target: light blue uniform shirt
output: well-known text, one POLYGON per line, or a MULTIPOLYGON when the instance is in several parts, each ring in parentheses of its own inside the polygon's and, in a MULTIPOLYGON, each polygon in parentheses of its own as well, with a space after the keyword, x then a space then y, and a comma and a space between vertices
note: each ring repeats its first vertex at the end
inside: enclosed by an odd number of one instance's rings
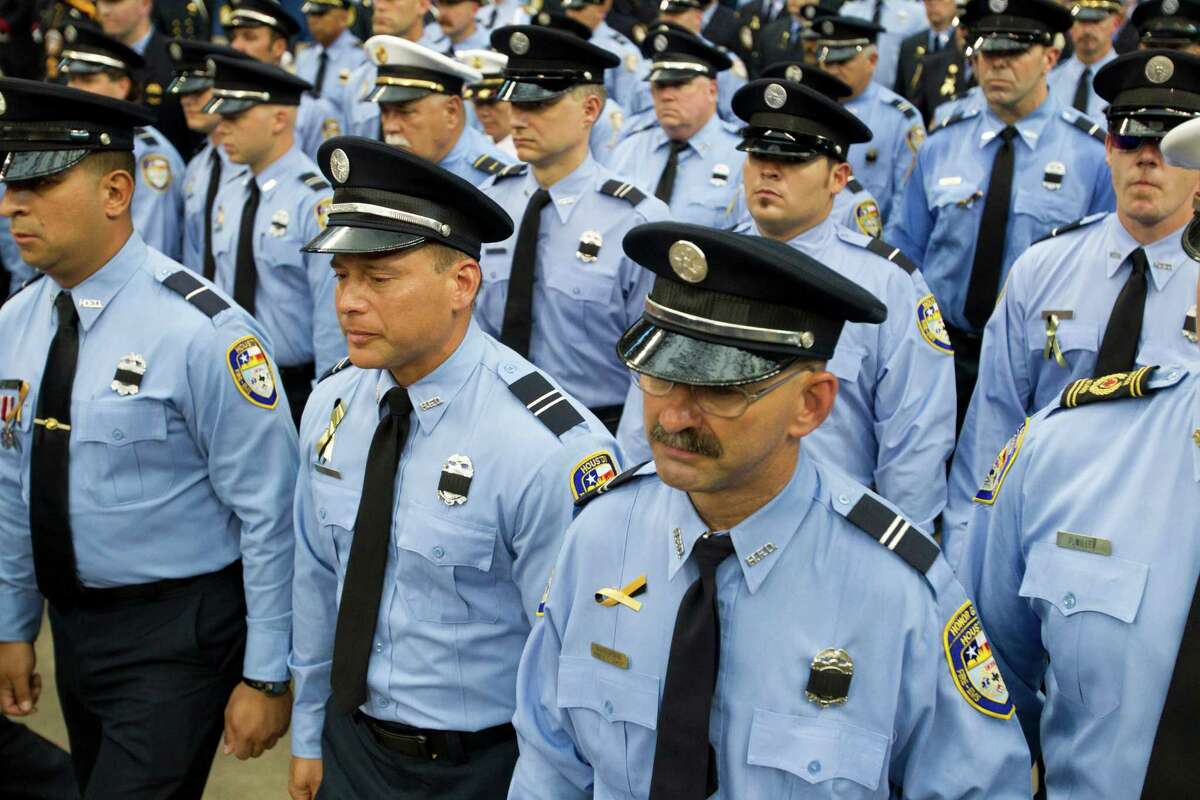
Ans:
MULTIPOLYGON (((688 147, 679 153, 676 176, 670 206, 673 221, 692 223, 720 229, 730 229, 736 220, 731 215, 737 196, 742 195, 742 170, 745 154, 735 149, 742 139, 735 132, 739 129, 713 113, 707 123, 688 140, 688 147)), ((607 164, 615 172, 626 177, 649 195, 653 194, 670 155, 670 140, 655 118, 653 124, 622 139, 607 164)))
MULTIPOLYGON (((916 167, 886 227, 884 237, 917 263, 940 302, 947 323, 964 330, 972 330, 963 313, 975 252, 975 245, 993 164, 1001 143, 997 135, 1006 125, 989 110, 971 110, 959 121, 935 129, 918 153, 916 167)), ((1115 209, 1115 197, 1102 139, 1089 132, 1095 124, 1075 111, 1047 99, 1033 112, 1015 125, 1019 134, 1013 141, 1015 161, 1000 286, 1012 263, 1034 241, 1055 228, 1089 214, 1115 209)))
MULTIPOLYGON (((205 226, 213 224, 213 220, 205 218, 205 210, 209 181, 212 170, 212 153, 216 152, 221 164, 220 183, 224 184, 245 177, 248 167, 230 161, 223 147, 214 147, 211 139, 207 139, 204 146, 187 165, 184 180, 183 253, 182 263, 198 274, 203 274, 203 261, 205 226)), ((214 217, 217 205, 214 199, 213 211, 214 217)))
POLYGON ((895 198, 899 195, 913 170, 915 157, 925 137, 925 128, 919 113, 909 102, 888 88, 871 81, 861 94, 844 102, 844 107, 856 116, 871 130, 873 135, 871 141, 850 145, 847 157, 854 175, 871 193, 880 205, 880 211, 885 222, 890 217, 895 198))
POLYGON ((131 206, 134 227, 149 246, 153 247, 174 260, 178 260, 182 253, 183 198, 182 181, 185 170, 184 162, 175 148, 162 134, 152 127, 141 127, 135 133, 133 154, 137 167, 134 193, 131 206))
MULTIPOLYGON (((1091 223, 1031 246, 1014 264, 1004 292, 985 329, 978 380, 961 433, 950 478, 950 499, 943 525, 943 544, 950 564, 958 565, 972 511, 972 500, 1000 449, 1027 417, 1055 400, 1072 380, 1092 376, 1099 348, 1114 304, 1131 272, 1129 255, 1139 247, 1114 213, 1092 219, 1091 223), (1057 312, 1060 318, 1054 336, 1066 366, 1060 366, 1052 353, 1047 354, 1047 312, 1057 312)), ((1136 360, 1139 365, 1189 362, 1200 358, 1200 349, 1195 340, 1195 302, 1200 266, 1182 251, 1180 228, 1144 248, 1150 265, 1141 342, 1136 360)))
POLYGON ((873 80, 881 86, 891 89, 895 83, 900 47, 905 38, 929 27, 923 3, 917 0, 854 0, 850 0, 841 6, 839 14, 871 20, 877 3, 884 3, 878 23, 886 30, 877 36, 878 61, 873 80))
MULTIPOLYGON (((533 291, 530 360, 589 408, 623 404, 630 375, 615 353, 615 344, 627 328, 640 318, 654 275, 624 255, 621 243, 625 234, 636 225, 668 219, 668 207, 649 194, 635 204, 627 191, 621 199, 601 191, 605 185, 621 186, 624 180, 590 158, 549 189, 552 201, 541 213, 533 291)), ((476 317, 484 331, 498 338, 502 329, 512 262, 520 225, 531 195, 540 188, 531 170, 524 173, 489 181, 481 188, 514 219, 514 234, 503 242, 485 245, 480 265, 484 280, 476 305, 476 317)))
POLYGON ((1108 128, 1105 113, 1108 103, 1096 93, 1092 83, 1098 71, 1118 55, 1115 49, 1111 48, 1097 63, 1089 66, 1082 63, 1076 55, 1059 63, 1047 76, 1047 80, 1051 96, 1062 106, 1072 106, 1078 81, 1085 69, 1090 69, 1090 73, 1087 106, 1084 112, 1090 119, 1098 123, 1104 131, 1108 128))
MULTIPOLYGON (((368 699, 362 710, 373 717, 436 730, 476 731, 508 722, 514 713, 516 668, 549 571, 573 512, 573 475, 594 454, 618 470, 613 440, 595 418, 566 398, 586 419, 558 437, 523 404, 508 386, 534 371, 529 363, 481 332, 473 322, 463 342, 443 364, 407 389, 413 404, 410 432, 400 457, 387 570, 367 675, 368 699), (464 504, 448 505, 438 495, 439 478, 449 458, 466 456, 475 471, 464 504)), ((338 602, 346 574, 371 440, 380 420, 380 401, 396 383, 389 372, 349 367, 319 383, 311 396, 301 426, 302 460, 295 501, 297 535, 295 593, 297 623, 290 662, 295 679, 292 745, 295 756, 318 759, 325 705, 330 693, 330 676, 338 602), (316 442, 329 425, 337 401, 346 413, 317 469, 316 442)))
POLYGON ((256 315, 271 338, 278 365, 288 367, 314 362, 318 376, 346 354, 346 344, 337 319, 334 298, 334 273, 330 267, 331 255, 300 252, 300 247, 313 239, 324 227, 323 210, 333 194, 313 163, 295 146, 252 179, 248 171, 240 178, 223 184, 216 199, 213 248, 216 265, 215 283, 229 294, 233 294, 241 216, 247 196, 247 180, 256 180, 261 194, 255 220, 254 254, 257 268, 256 315))
MULTIPOLYGON (((607 165, 616 147, 630 130, 633 123, 623 108, 611 98, 607 98, 603 110, 593 125, 589 135, 589 149, 593 158, 600 163, 607 165)), ((655 120, 652 108, 641 120, 647 124, 655 120)))
POLYGON ((641 107, 641 95, 649 95, 648 86, 644 79, 645 73, 642 69, 643 60, 640 49, 629 39, 602 20, 592 33, 590 43, 608 51, 619 58, 621 63, 617 67, 606 69, 604 83, 610 97, 626 111, 641 107))
MULTIPOLYGON (((10 273, 10 295, 16 293, 24 283, 35 275, 35 270, 22 260, 19 248, 11 235, 11 218, 4 216, 0 216, 0 260, 3 264, 4 269, 10 273)), ((6 185, 0 181, 0 199, 4 196, 6 185)))
MULTIPOLYGON (((295 58, 295 74, 314 85, 320 66, 320 56, 323 51, 328 54, 326 70, 320 88, 320 96, 332 102, 336 108, 343 96, 342 88, 348 83, 350 74, 358 67, 368 60, 361 41, 347 29, 327 48, 315 42, 298 52, 295 58)), ((339 115, 344 115, 344 109, 338 108, 339 115)))
POLYGON ((452 54, 458 51, 474 49, 491 49, 490 40, 491 29, 481 24, 476 19, 476 25, 475 30, 463 38, 463 40, 456 43, 446 37, 447 43, 450 47, 452 54))
MULTIPOLYGON (((852 176, 846 186, 834 196, 832 208, 829 217, 836 222, 854 231, 877 237, 882 235, 882 223, 877 202, 870 192, 852 176)), ((745 201, 744 185, 743 190, 738 192, 730 216, 739 225, 750 231, 754 222, 745 201)))
POLYGON ((455 144, 443 159, 438 162, 438 166, 477 186, 481 184, 497 171, 516 162, 510 154, 504 152, 484 133, 466 124, 455 144))
POLYGON ((933 121, 929 129, 929 133, 960 112, 966 112, 976 108, 985 111, 987 104, 986 97, 984 96, 980 87, 975 85, 951 99, 936 106, 933 113, 933 121))
MULTIPOLYGON (((887 320, 883 324, 846 323, 826 368, 839 378, 838 395, 827 422, 804 439, 803 448, 817 461, 835 466, 863 484, 871 486, 928 531, 946 503, 946 465, 954 446, 955 396, 952 354, 933 298, 919 271, 910 272, 865 248, 870 238, 827 219, 789 242, 791 246, 826 265, 873 294, 888 306, 887 320)), ((642 393, 635 385, 630 392, 618 432, 619 443, 630 461, 642 461, 651 457, 643 425, 642 393)), ((753 234, 757 230, 749 226, 739 232, 753 234)))
POLYGON ((345 128, 342 113, 331 99, 324 97, 317 98, 305 92, 301 97, 295 125, 295 135, 298 146, 309 158, 315 160, 320 146, 325 140, 342 134, 345 128))
MULTIPOLYGON (((249 633, 243 675, 259 680, 284 681, 290 637, 293 534, 289 508, 294 489, 297 447, 287 402, 275 377, 276 407, 267 408, 239 388, 230 365, 236 345, 250 338, 269 348, 263 329, 234 304, 210 318, 161 281, 183 268, 150 247, 135 233, 109 262, 70 291, 79 317, 79 358, 72 394, 69 508, 78 573, 83 586, 105 588, 211 573, 242 559, 249 633), (146 369, 136 394, 120 394, 113 386, 118 365, 131 353, 141 357, 146 369)), ((53 303, 61 287, 44 277, 0 308, 0 351, 3 355, 4 379, 22 381, 29 387, 15 431, 17 447, 0 450, 0 641, 33 641, 40 627, 43 603, 35 581, 28 507, 31 476, 32 427, 47 354, 58 325, 53 303)))
MULTIPOLYGON (((709 727, 722 798, 953 798, 957 800, 1026 800, 1030 795, 1029 756, 1015 717, 1000 720, 974 709, 956 687, 942 639, 944 627, 970 605, 947 564, 937 555, 924 575, 845 517, 868 491, 852 480, 804 455, 804 445, 789 485, 730 532, 736 552, 716 569, 716 593, 720 630, 719 666, 709 727), (844 648, 855 666, 846 702, 823 709, 804 698, 812 659, 825 648, 844 648)), ((649 465, 647 475, 590 502, 569 529, 550 584, 544 617, 535 624, 518 671, 516 725, 521 749, 509 798, 559 800, 647 798, 656 744, 656 726, 678 605, 699 571, 690 559, 695 542, 708 530, 685 493, 662 484, 649 465), (621 587, 642 574, 647 578, 640 611, 597 604, 593 593, 603 587, 621 587), (621 669, 591 656, 593 642, 628 655, 629 669, 621 669)), ((910 527, 906 536, 924 536, 910 527)))
POLYGON ((1177 366, 1158 369, 1147 385, 1164 387, 1148 397, 1101 402, 1067 410, 1055 404, 1032 417, 991 506, 977 504, 960 571, 969 593, 975 597, 1031 746, 1040 741, 1049 798, 1138 798, 1200 568, 1200 539, 1192 535, 1200 510, 1200 452, 1190 433, 1200 428, 1200 377, 1177 366), (1076 534, 1090 544, 1107 539, 1111 556, 1059 546, 1060 531, 1076 534))

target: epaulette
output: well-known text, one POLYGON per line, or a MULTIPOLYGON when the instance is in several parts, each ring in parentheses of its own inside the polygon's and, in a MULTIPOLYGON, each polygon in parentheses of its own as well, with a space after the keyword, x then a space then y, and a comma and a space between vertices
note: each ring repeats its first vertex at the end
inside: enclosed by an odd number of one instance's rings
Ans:
POLYGON ((958 123, 972 118, 978 115, 980 109, 974 108, 960 110, 953 113, 939 124, 935 123, 929 130, 930 134, 944 129, 958 123))
POLYGON ((1061 226, 1054 228, 1046 235, 1034 241, 1033 245, 1062 234, 1082 228, 1092 224, 1107 216, 1109 212, 1099 212, 1084 217, 1061 226))
POLYGON ((14 294, 14 295, 24 290, 28 287, 32 285, 45 276, 45 273, 39 271, 29 278, 22 282, 20 286, 14 294))
POLYGON ((640 127, 627 131, 625 135, 627 138, 640 133, 651 130, 659 126, 658 125, 657 118, 646 122, 640 127))
POLYGON ((154 135, 145 129, 138 129, 135 135, 138 140, 145 144, 152 145, 158 145, 158 140, 154 135))
POLYGON ((583 422, 584 418, 561 391, 554 387, 541 372, 534 371, 509 384, 510 389, 532 414, 536 417, 556 436, 560 436, 583 422))
POLYGON ((312 190, 317 191, 329 189, 330 185, 323 177, 315 173, 309 172, 298 175, 299 179, 312 190))
POLYGON ((854 177, 850 177, 846 186, 851 192, 856 194, 862 192, 864 189, 863 185, 854 177))
POLYGON ((229 303, 214 292, 199 279, 186 270, 179 270, 161 279, 162 284, 178 294, 211 319, 230 307, 229 303))
POLYGON ((902 97, 895 97, 887 102, 905 115, 909 119, 917 118, 919 115, 914 106, 909 101, 902 97))
POLYGON ((584 494, 575 501, 576 508, 581 508, 596 498, 619 486, 629 482, 638 476, 638 472, 650 461, 644 461, 622 472, 595 490, 584 494))
POLYGON ((922 574, 926 573, 935 561, 940 551, 937 545, 915 525, 866 492, 846 515, 847 520, 867 533, 922 574))
POLYGON ((864 246, 871 252, 898 266, 910 275, 917 270, 917 265, 906 256, 897 248, 875 237, 870 237, 864 246))
POLYGON ((524 175, 527 171, 528 167, 527 163, 522 162, 505 167, 495 173, 494 178, 497 181, 506 178, 520 175, 524 175))
POLYGON ((1064 110, 1062 114, 1063 119, 1067 121, 1074 127, 1087 134, 1103 144, 1106 140, 1106 135, 1104 130, 1100 125, 1081 113, 1064 110))
POLYGON ((489 174, 495 174, 510 166, 486 154, 483 154, 472 163, 474 167, 489 174))
POLYGON ((1085 378, 1074 381, 1065 388, 1059 400, 1059 405, 1063 408, 1070 409, 1092 403, 1130 398, 1140 398, 1171 385, 1179 380, 1183 371, 1177 368, 1165 375, 1166 380, 1156 380, 1152 373, 1160 368, 1156 366, 1145 366, 1129 372, 1120 372, 1093 378, 1085 378))
POLYGON ((626 200, 630 205, 636 207, 645 199, 646 195, 643 193, 632 184, 613 179, 605 182, 600 188, 600 192, 607 195, 626 200))
POLYGON ((318 383, 343 370, 352 365, 349 356, 344 357, 323 373, 317 380, 318 383))

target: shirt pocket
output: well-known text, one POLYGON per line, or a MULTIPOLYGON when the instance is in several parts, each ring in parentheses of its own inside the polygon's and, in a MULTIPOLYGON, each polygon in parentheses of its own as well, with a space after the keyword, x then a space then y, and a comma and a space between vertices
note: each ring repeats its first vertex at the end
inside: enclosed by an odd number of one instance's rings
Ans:
MULTIPOLYGON (((1052 352, 1046 359, 1045 347, 1047 340, 1046 320, 1042 319, 1039 312, 1038 318, 1027 322, 1026 339, 1030 352, 1029 356, 1032 363, 1031 374, 1043 377, 1038 382, 1038 388, 1060 386, 1064 376, 1089 374, 1099 347, 1100 329, 1094 322, 1071 319, 1061 320, 1056 329, 1055 338, 1067 366, 1059 366, 1052 352), (1084 361, 1088 365, 1086 369, 1079 368, 1084 361)), ((1049 397, 1035 397, 1037 408, 1043 405, 1058 394, 1058 390, 1054 390, 1049 397)))
POLYGON ((577 740, 598 777, 597 781, 637 797, 648 796, 653 758, 649 757, 655 745, 659 699, 660 677, 613 667, 585 658, 561 656, 559 660, 557 705, 570 714, 577 733, 577 740))
POLYGON ((940 246, 951 245, 950 252, 956 252, 962 249, 958 243, 972 241, 979 227, 978 222, 985 199, 978 182, 964 179, 958 183, 950 185, 934 185, 930 190, 930 206, 935 222, 926 253, 936 252, 940 246))
POLYGON ((1130 627, 1136 618, 1144 592, 1149 568, 1146 564, 1107 556, 1071 551, 1044 542, 1033 545, 1018 595, 1034 601, 1043 625, 1043 641, 1049 655, 1050 667, 1059 690, 1065 698, 1090 710, 1097 716, 1103 716, 1118 707, 1122 695, 1130 627))
POLYGON ((458 520, 450 520, 423 509, 412 507, 406 512, 402 531, 398 539, 398 581, 411 612, 418 619, 429 622, 452 623, 493 623, 497 620, 500 601, 493 564, 498 535, 495 529, 472 526, 458 520))
MULTIPOLYGON (((1077 190, 1064 182, 1059 190, 1049 190, 1039 185, 1032 187, 1026 186, 1014 187, 1013 216, 1022 215, 1034 219, 1034 231, 1047 231, 1074 221, 1087 214, 1089 210, 1082 197, 1078 197, 1082 186, 1077 190)), ((1040 238, 1039 234, 1033 238, 1040 238)))
POLYGON ((476 313, 491 330, 498 334, 502 327, 511 269, 511 258, 515 239, 507 243, 492 245, 484 245, 480 264, 483 280, 476 303, 476 313))
POLYGON ((100 507, 111 507, 159 497, 174 485, 175 465, 167 434, 167 411, 164 403, 154 400, 107 399, 88 402, 81 406, 78 420, 73 425, 73 434, 79 446, 75 450, 89 490, 95 501, 100 507))
POLYGON ((767 767, 787 773, 787 791, 777 796, 800 800, 804 798, 842 798, 874 796, 882 778, 890 739, 887 735, 837 721, 779 713, 756 707, 751 725, 747 759, 748 765, 767 767))
POLYGON ((344 576, 349 559, 360 499, 360 492, 331 486, 318 479, 312 479, 311 487, 314 513, 321 527, 330 536, 336 563, 340 568, 339 572, 344 576))

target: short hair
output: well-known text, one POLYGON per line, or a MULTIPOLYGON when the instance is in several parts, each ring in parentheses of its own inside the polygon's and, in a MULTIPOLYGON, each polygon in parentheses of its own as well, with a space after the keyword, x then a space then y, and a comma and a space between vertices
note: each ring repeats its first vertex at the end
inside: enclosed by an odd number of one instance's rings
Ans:
POLYGON ((427 242, 425 246, 430 256, 434 272, 442 274, 456 264, 466 259, 472 259, 469 255, 439 242, 427 242))
POLYGON ((95 151, 86 157, 82 163, 97 176, 104 176, 116 171, 124 171, 135 177, 136 163, 132 151, 95 151))
POLYGON ((598 97, 602 106, 607 102, 608 94, 603 84, 578 84, 568 89, 570 96, 580 101, 585 101, 587 97, 592 96, 598 97))

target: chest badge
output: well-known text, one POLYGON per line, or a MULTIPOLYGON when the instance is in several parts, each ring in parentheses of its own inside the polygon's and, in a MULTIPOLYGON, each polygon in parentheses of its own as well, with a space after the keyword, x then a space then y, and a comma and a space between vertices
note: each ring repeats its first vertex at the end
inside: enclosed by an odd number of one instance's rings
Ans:
POLYGON ((281 238, 286 234, 289 222, 289 215, 286 209, 279 209, 273 213, 269 233, 272 237, 281 238))
POLYGON ((1195 343, 1200 340, 1197 334, 1197 306, 1192 304, 1187 311, 1181 332, 1188 341, 1195 343))
POLYGON ((729 165, 721 163, 714 165, 710 179, 710 183, 714 186, 726 186, 731 172, 729 165))
POLYGON ((474 473, 473 465, 469 457, 459 454, 454 454, 449 457, 443 467, 438 487, 438 497, 448 506, 463 505, 467 500, 469 489, 474 473))
POLYGON ((111 389, 119 395, 126 396, 136 395, 139 391, 141 382, 147 367, 146 361, 142 355, 130 352, 119 360, 113 379, 110 385, 111 389))
POLYGON ((596 261, 602 245, 602 236, 597 230, 588 230, 582 234, 576 254, 576 257, 585 263, 592 263, 596 261))
POLYGON ((0 445, 5 449, 20 449, 15 434, 15 424, 20 421, 23 406, 29 390, 29 384, 19 379, 5 379, 0 381, 0 432, 0 445))
POLYGON ((822 708, 826 708, 846 702, 854 670, 853 661, 846 650, 839 648, 826 648, 819 651, 814 657, 811 664, 809 680, 805 690, 806 699, 822 708))
POLYGON ((1046 164, 1042 181, 1042 185, 1049 190, 1056 191, 1060 189, 1066 172, 1066 165, 1060 161, 1051 161, 1046 164))

